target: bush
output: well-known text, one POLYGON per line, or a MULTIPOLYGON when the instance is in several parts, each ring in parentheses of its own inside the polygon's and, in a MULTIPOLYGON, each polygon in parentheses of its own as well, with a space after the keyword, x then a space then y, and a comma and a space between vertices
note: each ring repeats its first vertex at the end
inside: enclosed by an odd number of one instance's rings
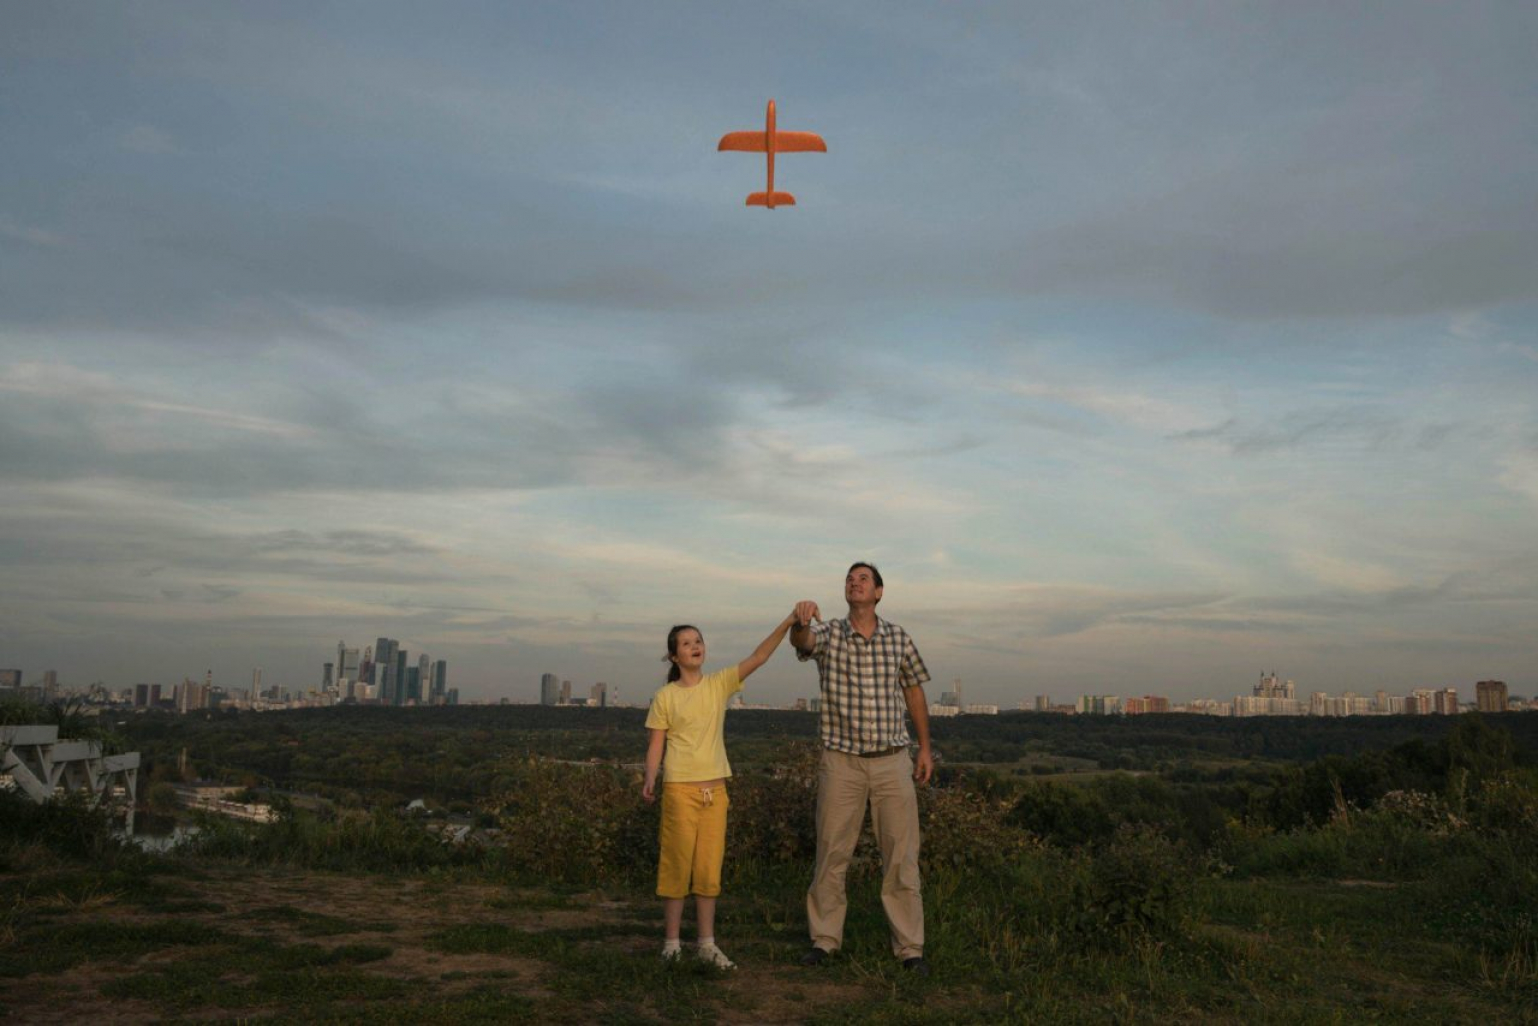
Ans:
MULTIPOLYGON (((514 785, 486 805, 504 834, 508 866, 546 878, 574 882, 639 882, 649 879, 657 868, 659 807, 642 803, 638 774, 609 765, 574 766, 536 758, 518 760, 503 770, 514 785)), ((727 866, 810 864, 815 857, 816 745, 790 745, 773 772, 735 775, 729 782, 730 808, 726 858, 727 866)), ((965 790, 927 788, 918 792, 924 870, 994 868, 1005 865, 1037 845, 1029 833, 1007 819, 1005 802, 965 790)), ((851 862, 851 880, 877 870, 881 860, 867 821, 851 862)))
POLYGON ((164 815, 174 814, 181 806, 179 794, 174 786, 165 782, 158 782, 150 785, 147 791, 145 800, 148 808, 157 813, 164 815))
POLYGON ((330 870, 357 870, 390 873, 427 870, 481 861, 482 855, 474 849, 454 848, 426 830, 421 823, 382 809, 368 815, 346 814, 334 819, 286 808, 275 822, 265 823, 242 822, 204 814, 198 818, 199 831, 177 849, 193 855, 255 864, 276 863, 330 870))
POLYGON ((1006 816, 1010 824, 1033 833, 1051 842, 1066 846, 1080 845, 1110 837, 1115 827, 1112 811, 1098 793, 1072 784, 1044 784, 1027 786, 1021 792, 1006 816))
POLYGON ((1040 848, 1043 842, 1008 817, 1010 803, 968 791, 930 788, 920 791, 919 803, 922 840, 920 856, 922 869, 926 875, 941 870, 998 870, 1018 862, 1023 856, 1040 848))
POLYGON ((1076 884, 1082 930, 1103 937, 1115 936, 1124 940, 1137 936, 1168 937, 1184 935, 1190 917, 1197 866, 1184 849, 1150 826, 1125 824, 1117 829, 1110 843, 1093 855, 1084 878, 1076 884))
POLYGON ((48 803, 38 804, 15 792, 0 791, 0 853, 8 862, 19 847, 37 845, 65 858, 96 861, 135 856, 139 853, 131 842, 118 836, 112 814, 102 806, 93 806, 83 793, 71 793, 48 803))
POLYGON ((501 768, 509 786, 485 803, 505 837, 504 855, 510 868, 547 879, 575 883, 613 882, 643 878, 646 872, 655 871, 657 856, 657 807, 640 801, 640 777, 634 772, 603 764, 573 766, 537 757, 514 760, 501 768))
POLYGON ((815 830, 816 770, 820 756, 817 746, 810 744, 789 745, 774 773, 737 776, 728 781, 731 804, 727 836, 727 864, 742 864, 755 861, 774 863, 810 862, 815 856, 815 830))

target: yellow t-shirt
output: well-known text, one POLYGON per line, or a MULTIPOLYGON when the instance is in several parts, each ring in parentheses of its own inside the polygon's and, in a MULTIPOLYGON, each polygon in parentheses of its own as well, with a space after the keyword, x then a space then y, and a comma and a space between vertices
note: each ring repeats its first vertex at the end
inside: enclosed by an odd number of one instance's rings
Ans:
POLYGON ((696 685, 685 687, 673 681, 658 689, 653 697, 645 726, 650 729, 667 730, 663 782, 688 782, 730 777, 731 773, 723 738, 724 715, 729 697, 743 687, 734 665, 706 675, 696 685))

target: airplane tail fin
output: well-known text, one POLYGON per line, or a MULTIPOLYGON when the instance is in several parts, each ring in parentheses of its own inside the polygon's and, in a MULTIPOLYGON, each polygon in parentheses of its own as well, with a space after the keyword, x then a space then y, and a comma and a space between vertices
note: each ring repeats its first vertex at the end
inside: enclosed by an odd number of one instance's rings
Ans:
POLYGON ((796 201, 793 195, 785 192, 775 192, 771 194, 767 192, 754 192, 747 197, 746 205, 771 207, 776 206, 786 206, 795 205, 796 201))

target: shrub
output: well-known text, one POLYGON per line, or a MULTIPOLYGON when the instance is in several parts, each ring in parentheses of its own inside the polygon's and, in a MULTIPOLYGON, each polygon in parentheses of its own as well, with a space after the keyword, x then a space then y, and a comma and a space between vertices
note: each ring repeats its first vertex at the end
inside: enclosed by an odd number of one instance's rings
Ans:
POLYGON ((1024 787, 1006 817, 1011 824, 1034 833, 1051 842, 1068 846, 1083 844, 1110 837, 1114 830, 1113 813, 1099 793, 1069 784, 1043 784, 1024 787))
POLYGON ((16 792, 0 791, 0 846, 11 848, 26 845, 38 845, 62 857, 85 860, 99 860, 138 855, 131 841, 118 836, 111 812, 100 806, 93 806, 87 796, 81 793, 71 793, 46 803, 38 804, 16 792))
POLYGON ((921 856, 922 869, 927 874, 943 869, 957 870, 998 869, 1016 863, 1023 855, 1041 848, 1041 841, 1009 818, 1010 803, 970 791, 931 788, 920 791, 919 807, 922 837, 921 856))
POLYGON ((269 823, 247 823, 204 814, 198 818, 199 831, 177 849, 195 855, 257 864, 266 863, 288 864, 320 869, 395 872, 433 869, 479 861, 481 855, 473 850, 454 848, 427 831, 420 822, 381 808, 369 815, 349 814, 331 818, 286 808, 277 820, 269 823))
POLYGON ((733 777, 729 783, 731 809, 727 837, 727 861, 734 864, 760 860, 772 863, 808 862, 815 858, 815 783, 818 752, 814 745, 794 745, 773 774, 753 774, 733 777))
POLYGON ((509 867, 555 881, 595 883, 634 879, 655 868, 657 855, 657 807, 640 802, 640 778, 635 772, 604 764, 564 765, 548 759, 535 757, 513 760, 500 769, 509 786, 485 803, 505 837, 504 854, 509 867))
POLYGON ((1125 824, 1117 829, 1111 841, 1091 857, 1086 876, 1076 884, 1081 928, 1092 934, 1126 939, 1137 936, 1163 937, 1183 935, 1190 916, 1196 867, 1186 850, 1150 826, 1125 824))

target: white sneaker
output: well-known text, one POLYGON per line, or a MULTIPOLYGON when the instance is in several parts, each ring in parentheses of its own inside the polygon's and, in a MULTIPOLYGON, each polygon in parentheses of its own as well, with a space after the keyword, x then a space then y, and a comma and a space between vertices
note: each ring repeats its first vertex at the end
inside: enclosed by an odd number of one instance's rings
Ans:
POLYGON ((681 958, 681 947, 674 947, 664 946, 661 955, 662 960, 668 962, 675 962, 681 958))
POLYGON ((701 944, 697 949, 697 957, 702 961, 710 963, 719 969, 726 970, 735 969, 736 966, 719 947, 713 944, 701 944))

